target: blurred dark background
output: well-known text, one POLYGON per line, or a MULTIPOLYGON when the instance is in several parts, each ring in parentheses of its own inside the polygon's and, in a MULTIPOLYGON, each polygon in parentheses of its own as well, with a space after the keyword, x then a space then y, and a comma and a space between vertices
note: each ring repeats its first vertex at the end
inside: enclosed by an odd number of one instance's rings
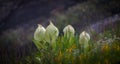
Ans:
POLYGON ((77 34, 78 33, 88 26, 93 28, 96 32, 101 32, 105 30, 104 28, 111 27, 109 28, 114 28, 112 24, 114 24, 115 27, 120 21, 120 0, 0 0, 0 64, 8 64, 8 62, 12 62, 11 64, 17 63, 18 62, 19 64, 19 60, 24 57, 32 54, 32 52, 36 51, 36 49, 32 41, 32 39, 33 35, 38 23, 41 24, 46 27, 49 23, 49 20, 52 20, 55 25, 59 28, 60 32, 61 32, 65 25, 70 24, 74 26, 76 30, 77 34), (99 28, 101 29, 98 29, 99 28))

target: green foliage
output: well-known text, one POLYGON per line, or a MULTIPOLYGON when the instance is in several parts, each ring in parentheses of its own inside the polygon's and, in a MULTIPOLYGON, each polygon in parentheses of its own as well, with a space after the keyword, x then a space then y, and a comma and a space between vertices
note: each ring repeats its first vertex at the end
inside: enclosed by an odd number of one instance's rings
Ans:
MULTIPOLYGON (((84 49, 79 43, 78 35, 75 35, 77 36, 70 38, 65 37, 67 36, 59 36, 55 43, 55 46, 54 47, 52 46, 47 42, 46 41, 43 45, 43 42, 37 42, 34 40, 33 40, 36 45, 36 47, 37 47, 39 51, 34 54, 32 54, 34 55, 26 58, 26 63, 31 64, 35 63, 36 64, 115 64, 119 62, 120 62, 120 38, 116 37, 112 37, 108 36, 107 38, 105 37, 107 35, 103 34, 104 36, 102 37, 97 41, 96 41, 93 39, 92 38, 89 42, 89 47, 87 49, 87 53, 84 53, 84 49)), ((100 36, 99 34, 98 37, 100 36)), ((109 33, 108 34, 109 36, 109 33)))

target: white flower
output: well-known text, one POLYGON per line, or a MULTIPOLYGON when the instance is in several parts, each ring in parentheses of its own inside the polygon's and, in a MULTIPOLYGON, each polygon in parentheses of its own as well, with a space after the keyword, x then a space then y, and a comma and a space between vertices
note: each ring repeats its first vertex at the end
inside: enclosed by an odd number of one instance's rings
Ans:
POLYGON ((50 43, 50 42, 54 42, 57 38, 59 34, 59 31, 57 27, 55 26, 54 25, 50 20, 50 23, 47 27, 46 29, 45 36, 46 41, 50 43))
POLYGON ((75 32, 74 28, 70 25, 68 25, 63 29, 64 35, 65 35, 69 37, 72 36, 74 36, 75 32))
POLYGON ((38 41, 43 41, 44 40, 45 32, 46 31, 44 27, 42 25, 38 24, 38 26, 36 30, 35 31, 34 35, 34 39, 38 41))
POLYGON ((90 41, 90 36, 87 32, 83 31, 79 36, 79 43, 84 45, 87 46, 88 44, 89 39, 90 41))

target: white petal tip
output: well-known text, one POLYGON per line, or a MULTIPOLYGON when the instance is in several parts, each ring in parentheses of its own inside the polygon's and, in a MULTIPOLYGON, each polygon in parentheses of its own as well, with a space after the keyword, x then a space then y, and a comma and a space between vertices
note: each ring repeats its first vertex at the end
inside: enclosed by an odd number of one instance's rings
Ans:
POLYGON ((51 20, 49 21, 51 25, 52 24, 53 24, 51 20))
POLYGON ((40 24, 38 24, 38 27, 42 27, 42 25, 40 24))

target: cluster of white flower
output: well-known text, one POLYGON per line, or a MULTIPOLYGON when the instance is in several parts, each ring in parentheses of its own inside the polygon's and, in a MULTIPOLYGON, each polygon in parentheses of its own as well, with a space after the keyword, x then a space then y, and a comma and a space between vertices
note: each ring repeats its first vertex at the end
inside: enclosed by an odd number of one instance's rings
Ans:
MULTIPOLYGON (((50 43, 51 41, 51 43, 55 42, 57 38, 59 35, 59 31, 57 27, 50 21, 50 24, 48 25, 46 29, 42 26, 43 25, 38 24, 38 28, 36 30, 34 34, 34 39, 38 41, 45 41, 50 43)), ((88 45, 88 41, 90 40, 90 36, 86 31, 82 31, 84 32, 80 33, 79 38, 79 43, 82 45, 87 45, 85 47, 89 46, 88 45)), ((63 30, 64 36, 70 37, 74 37, 75 33, 75 30, 71 25, 67 25, 63 30)))

